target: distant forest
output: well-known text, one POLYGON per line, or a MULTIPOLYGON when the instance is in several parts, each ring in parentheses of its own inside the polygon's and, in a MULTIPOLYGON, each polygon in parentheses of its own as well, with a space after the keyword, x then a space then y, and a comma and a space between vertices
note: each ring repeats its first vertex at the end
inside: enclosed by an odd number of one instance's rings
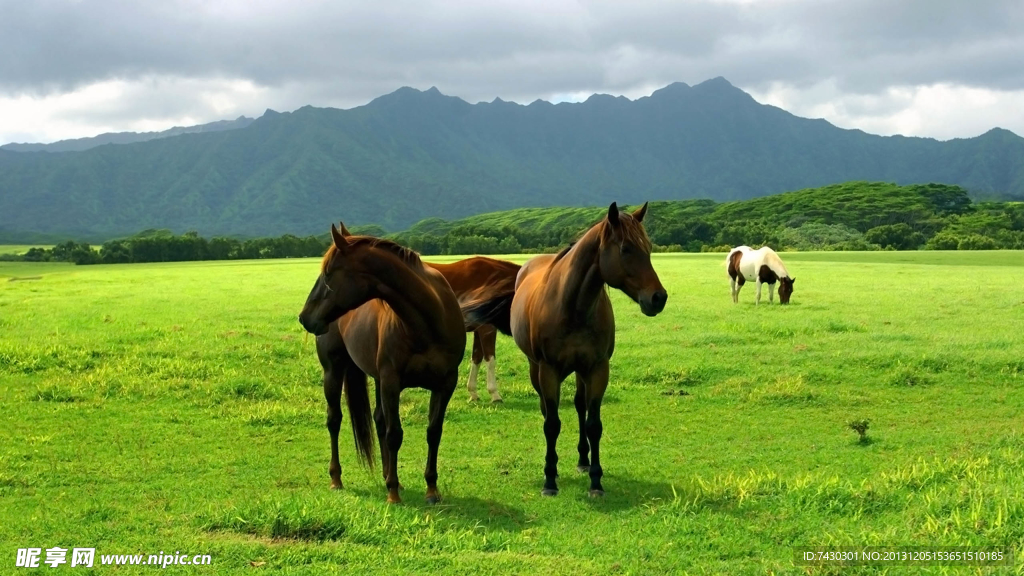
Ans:
MULTIPOLYGON (((753 246, 768 245, 781 250, 959 250, 1024 249, 1024 202, 972 202, 965 190, 957 186, 933 184, 903 186, 876 182, 852 182, 743 201, 720 203, 710 200, 652 202, 645 224, 657 252, 718 252, 743 244, 753 246)), ((585 208, 527 208, 484 214, 454 221, 432 218, 419 222, 407 230, 392 234, 375 225, 353 227, 353 233, 388 237, 425 255, 503 254, 553 252, 571 242, 602 217, 607 207, 585 208)), ((221 237, 206 239, 193 232, 176 236, 165 230, 151 230, 131 237, 107 241, 97 250, 84 242, 66 241, 50 249, 34 248, 22 255, 2 255, 0 259, 34 261, 66 261, 83 264, 306 257, 322 255, 331 239, 328 233, 300 238, 292 235, 244 240, 221 237)))

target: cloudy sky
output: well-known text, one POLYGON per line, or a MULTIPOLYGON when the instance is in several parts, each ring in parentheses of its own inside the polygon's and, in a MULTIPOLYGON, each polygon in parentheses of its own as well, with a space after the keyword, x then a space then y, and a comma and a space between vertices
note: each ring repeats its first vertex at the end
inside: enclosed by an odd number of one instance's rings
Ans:
POLYGON ((876 133, 927 136, 942 139, 975 136, 997 125, 1024 134, 1024 0, 647 0, 580 2, 553 0, 310 2, 295 0, 0 0, 0 142, 46 142, 112 131, 148 131, 246 115, 259 116, 267 107, 284 112, 307 104, 349 108, 405 85, 424 89, 433 86, 471 102, 503 99, 526 103, 536 99, 579 100, 596 91, 636 98, 676 80, 692 84, 721 75, 761 100, 803 116, 825 118, 839 126, 876 133))

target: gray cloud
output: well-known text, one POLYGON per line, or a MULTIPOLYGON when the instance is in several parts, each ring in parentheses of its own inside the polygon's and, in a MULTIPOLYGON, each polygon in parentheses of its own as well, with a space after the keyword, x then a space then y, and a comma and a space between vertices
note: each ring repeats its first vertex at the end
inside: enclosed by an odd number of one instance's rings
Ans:
MULTIPOLYGON (((273 89, 266 106, 356 105, 403 85, 432 86, 473 101, 501 98, 526 102, 559 94, 593 91, 630 93, 680 80, 692 83, 720 75, 745 88, 765 91, 780 83, 806 89, 827 81, 844 94, 881 94, 893 87, 941 83, 1006 91, 1024 90, 1024 4, 1018 0, 823 0, 571 2, 529 0, 478 3, 434 1, 362 2, 229 1, 173 0, 140 3, 133 0, 0 0, 0 95, 45 97, 111 79, 148 82, 155 78, 246 80, 273 89)), ((129 116, 146 112, 152 117, 210 114, 200 98, 170 90, 162 97, 98 113, 129 116)))

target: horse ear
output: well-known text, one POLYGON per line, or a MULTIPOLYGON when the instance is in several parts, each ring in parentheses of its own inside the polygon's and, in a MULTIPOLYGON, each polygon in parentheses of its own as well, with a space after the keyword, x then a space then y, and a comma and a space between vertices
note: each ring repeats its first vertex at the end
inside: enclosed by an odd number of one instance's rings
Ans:
POLYGON ((620 226, 619 211, 616 202, 612 202, 608 210, 607 218, 610 224, 616 227, 620 226))
POLYGON ((343 222, 339 222, 340 228, 340 232, 343 237, 348 237, 352 235, 349 231, 345 226, 343 222))
POLYGON ((791 285, 792 284, 795 283, 795 277, 792 277, 790 280, 791 285))
POLYGON ((642 223, 643 220, 648 208, 648 202, 645 202, 643 206, 632 213, 633 218, 642 223))
MULTIPOLYGON (((338 230, 336 226, 332 223, 331 231, 332 235, 333 241, 336 247, 343 250, 348 247, 348 242, 343 234, 338 230)), ((342 225, 342 226, 344 230, 344 226, 342 225)))

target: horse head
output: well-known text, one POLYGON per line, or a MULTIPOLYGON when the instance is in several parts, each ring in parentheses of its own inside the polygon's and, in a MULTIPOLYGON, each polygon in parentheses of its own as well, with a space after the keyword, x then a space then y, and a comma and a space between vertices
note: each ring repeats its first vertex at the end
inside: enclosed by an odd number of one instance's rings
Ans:
POLYGON ((791 296, 794 290, 795 277, 792 278, 788 277, 779 278, 779 287, 778 292, 781 305, 782 304, 788 304, 791 296))
POLYGON ((358 307, 371 298, 370 294, 371 288, 370 277, 366 274, 356 245, 351 242, 351 235, 342 223, 340 230, 332 224, 331 230, 333 242, 327 251, 321 264, 321 272, 308 295, 307 300, 299 316, 299 321, 308 332, 318 335, 326 333, 331 323, 349 311, 358 307))
POLYGON ((608 285, 620 290, 640 305, 642 312, 648 316, 655 316, 664 309, 667 299, 667 293, 661 283, 651 261, 652 244, 642 223, 648 208, 647 202, 631 214, 618 211, 617 203, 610 204, 601 238, 599 266, 602 277, 608 285))

